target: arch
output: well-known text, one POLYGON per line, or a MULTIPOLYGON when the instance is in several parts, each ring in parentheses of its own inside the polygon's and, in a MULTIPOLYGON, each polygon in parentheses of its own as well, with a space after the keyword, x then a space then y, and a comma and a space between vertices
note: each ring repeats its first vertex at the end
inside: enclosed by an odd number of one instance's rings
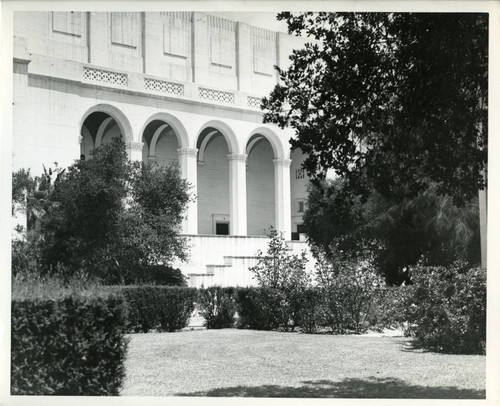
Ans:
POLYGON ((252 140, 248 142, 245 153, 248 156, 255 145, 265 137, 260 136, 256 135, 252 140))
MULTIPOLYGON (((179 119, 171 114, 165 112, 161 112, 153 115, 147 119, 142 128, 140 133, 141 139, 147 126, 153 121, 157 120, 165 122, 168 126, 172 128, 177 138, 179 147, 182 148, 189 148, 189 138, 186 130, 184 126, 179 119)), ((157 135, 159 136, 153 141, 157 141, 160 134, 157 135)), ((153 142, 150 144, 153 145, 153 142)))
POLYGON ((217 120, 211 120, 206 123, 202 126, 198 132, 194 145, 195 148, 198 141, 198 139, 204 130, 208 128, 213 128, 219 131, 224 137, 227 143, 230 154, 235 153, 239 153, 239 146, 237 138, 234 132, 231 127, 227 124, 221 121, 217 120))
POLYGON ((104 133, 110 122, 114 120, 114 118, 112 117, 108 117, 101 123, 96 134, 95 146, 97 148, 101 146, 104 133))
MULTIPOLYGON (((99 112, 105 113, 112 117, 116 122, 125 141, 133 141, 133 135, 132 128, 129 121, 123 112, 116 107, 108 104, 98 104, 88 109, 82 117, 78 127, 81 129, 85 121, 92 113, 99 112)), ((96 146, 98 146, 97 143, 96 141, 96 146)))
POLYGON ((205 136, 199 148, 199 152, 198 159, 201 163, 202 162, 204 161, 204 153, 207 146, 210 140, 217 132, 218 131, 211 131, 205 136))
POLYGON ((153 157, 156 156, 156 145, 161 134, 166 128, 170 128, 171 127, 167 124, 163 124, 157 129, 153 135, 150 146, 150 150, 149 155, 153 157))
MULTIPOLYGON (((284 158, 288 158, 285 153, 285 149, 284 148, 281 140, 275 132, 270 129, 266 127, 258 127, 251 132, 244 144, 248 146, 250 144, 253 146, 251 139, 253 137, 256 135, 260 135, 266 138, 270 143, 273 150, 274 156, 275 159, 284 158)), ((250 152, 250 149, 247 151, 250 152)))

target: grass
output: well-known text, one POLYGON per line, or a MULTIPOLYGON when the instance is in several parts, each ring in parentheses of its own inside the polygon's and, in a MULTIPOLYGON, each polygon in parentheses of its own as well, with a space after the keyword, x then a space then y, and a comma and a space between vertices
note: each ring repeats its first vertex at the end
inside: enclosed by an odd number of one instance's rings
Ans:
POLYGON ((152 333, 131 335, 126 366, 126 378, 121 394, 128 396, 180 396, 297 397, 374 398, 485 398, 486 356, 449 355, 425 352, 413 349, 409 340, 402 337, 314 335, 230 329, 218 330, 197 330, 174 333, 152 333))

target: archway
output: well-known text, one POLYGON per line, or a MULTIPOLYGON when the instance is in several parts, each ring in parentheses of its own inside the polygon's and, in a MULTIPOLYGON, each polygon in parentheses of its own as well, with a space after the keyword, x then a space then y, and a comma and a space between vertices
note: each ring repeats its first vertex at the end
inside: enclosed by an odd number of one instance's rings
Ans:
POLYGON ((229 183, 230 169, 228 155, 233 152, 235 141, 230 135, 211 125, 206 125, 201 131, 197 139, 196 146, 198 150, 197 188, 198 230, 198 234, 206 234, 227 235, 231 233, 230 205, 230 187, 229 183))
POLYGON ((88 115, 83 122, 81 129, 80 157, 87 159, 93 155, 94 150, 102 145, 108 143, 113 138, 124 138, 122 131, 117 120, 105 112, 97 111, 88 115))
POLYGON ((246 148, 247 159, 246 176, 247 198, 247 231, 248 235, 267 235, 271 227, 275 227, 276 223, 275 214, 275 172, 273 159, 276 158, 274 150, 269 140, 264 136, 260 134, 254 134, 249 138, 246 148))

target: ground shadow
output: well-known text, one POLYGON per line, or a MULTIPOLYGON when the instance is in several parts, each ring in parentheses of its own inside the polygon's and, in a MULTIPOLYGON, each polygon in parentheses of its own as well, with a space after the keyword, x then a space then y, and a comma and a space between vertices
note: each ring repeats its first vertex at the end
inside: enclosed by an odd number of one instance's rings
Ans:
POLYGON ((485 399, 485 390, 462 389, 455 387, 433 387, 412 385, 396 378, 382 378, 370 377, 366 379, 346 379, 338 382, 329 380, 303 381, 301 387, 293 387, 273 385, 251 386, 240 386, 221 388, 200 392, 175 394, 177 396, 237 397, 262 397, 295 398, 395 398, 458 399, 485 399))

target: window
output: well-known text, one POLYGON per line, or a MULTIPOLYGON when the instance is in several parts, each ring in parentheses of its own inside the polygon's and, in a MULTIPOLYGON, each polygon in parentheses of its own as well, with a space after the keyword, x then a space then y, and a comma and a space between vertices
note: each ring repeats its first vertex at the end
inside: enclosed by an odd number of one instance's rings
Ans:
POLYGON ((305 226, 302 224, 297 224, 297 233, 302 234, 306 233, 305 232, 305 226))
POLYGON ((297 213, 303 213, 305 208, 305 204, 304 200, 300 200, 298 201, 297 202, 297 213))

